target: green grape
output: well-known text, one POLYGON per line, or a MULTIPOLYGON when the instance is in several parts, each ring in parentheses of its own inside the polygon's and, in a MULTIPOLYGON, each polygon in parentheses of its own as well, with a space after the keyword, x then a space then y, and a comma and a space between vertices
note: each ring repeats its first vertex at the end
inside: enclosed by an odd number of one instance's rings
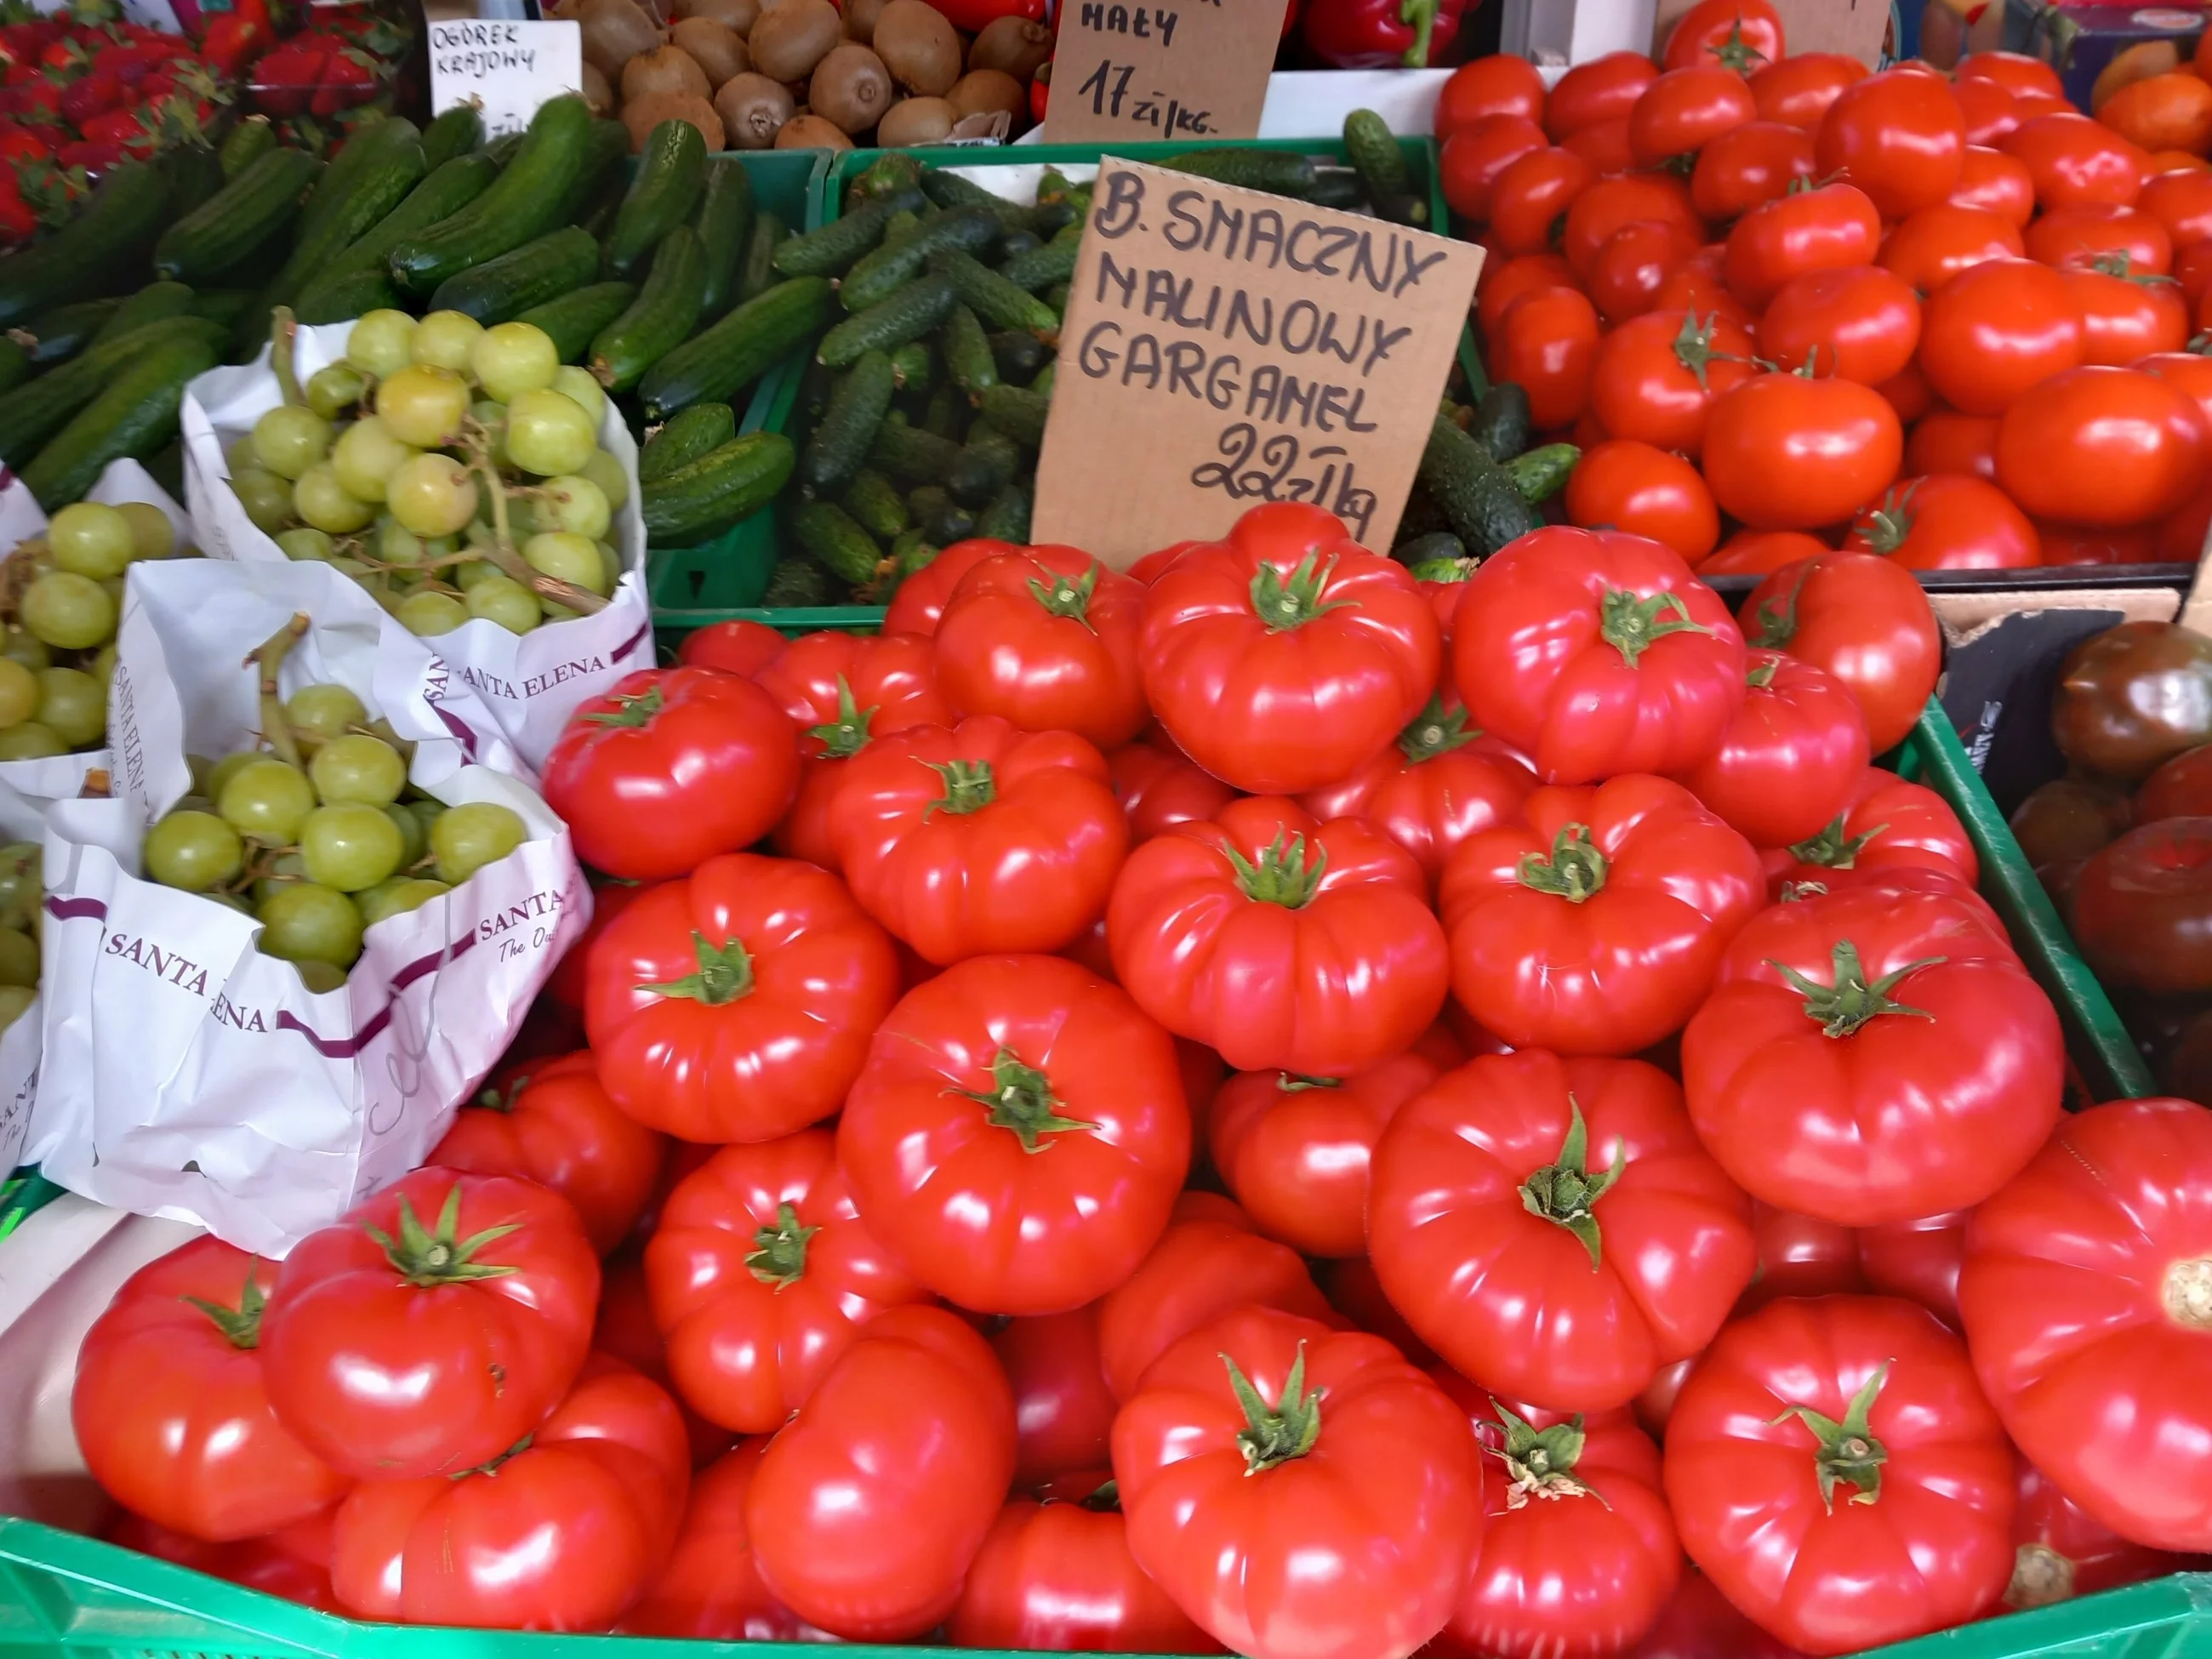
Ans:
POLYGON ((550 336, 532 325, 507 321, 489 329, 472 342, 470 367, 475 379, 490 398, 505 403, 519 392, 552 387, 561 366, 558 350, 550 336))
POLYGON ((106 727, 106 686, 105 679, 76 669, 53 666, 40 673, 40 697, 36 718, 72 748, 89 747, 104 738, 106 727))
POLYGON ((401 441, 380 416, 368 416, 351 425, 340 435, 332 451, 331 464, 339 481, 349 493, 362 500, 373 502, 383 501, 387 481, 402 464, 418 452, 413 446, 401 441))
POLYGON ((303 960, 293 963, 304 987, 312 994, 322 994, 343 990, 347 981, 346 971, 331 963, 312 960, 303 960))
POLYGON ((21 595, 17 611, 24 626, 49 647, 67 650, 93 650, 114 635, 117 619, 116 605, 100 583, 81 574, 58 571, 34 579, 21 595))
POLYGON ((305 822, 316 805, 313 786, 304 773, 274 757, 256 757, 230 775, 216 793, 219 814, 241 833, 269 847, 295 843, 305 822))
POLYGON ((285 701, 285 713, 295 732, 329 743, 343 738, 352 726, 367 722, 367 709, 359 697, 346 686, 332 684, 316 684, 304 686, 285 701))
POLYGON ((449 573, 451 578, 465 594, 472 592, 476 586, 495 577, 503 577, 504 574, 497 565, 487 560, 476 559, 459 565, 449 573))
POLYGON ((10 927, 0 927, 0 986, 36 988, 39 977, 39 948, 27 933, 10 927))
POLYGON ((346 360, 362 373, 381 380, 400 371, 412 361, 412 344, 419 326, 413 317, 398 310, 384 308, 370 311, 356 321, 348 337, 346 360))
POLYGON ((469 370, 473 347, 486 331, 476 319, 459 311, 443 310, 427 313, 416 329, 411 349, 412 362, 417 365, 433 365, 463 375, 469 370))
POLYGON ((263 468, 282 477, 296 480, 311 466, 325 459, 332 441, 331 422, 309 408, 280 404, 264 412, 257 420, 252 432, 255 457, 263 468))
POLYGON ((362 908, 366 921, 370 926, 390 916, 414 910, 431 899, 453 890, 447 883, 426 878, 404 878, 389 882, 362 896, 362 908))
POLYGON ((57 569, 98 580, 121 575, 134 555, 135 544, 130 520, 113 507, 82 501, 63 507, 53 516, 46 538, 57 569))
POLYGON ((611 522, 611 507, 604 492, 586 477, 572 474, 556 477, 546 480, 537 500, 537 521, 541 528, 568 532, 596 539, 606 535, 611 522))
POLYGON ((27 1012, 36 994, 35 988, 28 987, 0 987, 0 1031, 11 1025, 27 1012))
POLYGON ((132 559, 167 559, 176 550, 175 527, 164 512, 151 504, 134 501, 118 503, 116 510, 124 515, 130 526, 133 539, 132 559))
POLYGON ((526 472, 546 477, 577 472, 596 447, 597 422, 576 403, 555 389, 521 392, 508 404, 507 447, 515 465, 526 472))
POLYGON ((273 536, 293 521, 293 486, 287 481, 255 465, 232 473, 229 484, 250 521, 264 533, 273 536))
POLYGON ((599 487, 608 504, 611 514, 619 512, 629 499, 629 486, 627 473, 621 461, 605 449, 595 449, 580 470, 580 475, 599 487))
POLYGON ((402 842, 401 866, 403 870, 411 866, 422 857, 427 850, 427 831, 422 820, 404 805, 395 802, 386 805, 382 809, 399 830, 402 842))
POLYGON ((359 891, 388 878, 398 869, 404 848, 403 835, 380 807, 358 801, 346 801, 320 808, 310 816, 301 832, 301 851, 309 880, 345 892, 359 891))
POLYGON ((618 584, 623 574, 623 566, 620 553, 610 542, 602 539, 594 544, 601 561, 602 577, 605 585, 601 592, 611 594, 618 584))
POLYGON ((424 796, 402 803, 419 818, 424 826, 426 836, 428 830, 448 809, 444 803, 430 797, 424 796))
POLYGON ((349 732, 322 744, 310 763, 309 775, 323 803, 357 802, 380 805, 396 801, 405 786, 405 764, 396 748, 379 737, 349 732))
POLYGON ((367 527, 375 518, 375 506, 348 492, 328 462, 312 466, 293 486, 293 503, 298 517, 310 526, 334 535, 351 534, 367 527))
POLYGON ((145 872, 151 879, 163 885, 196 892, 230 883, 243 871, 244 848, 240 833, 223 818, 204 811, 177 810, 166 814, 148 833, 143 848, 145 872))
POLYGON ((246 766, 264 757, 251 750, 234 752, 213 762, 206 769, 201 792, 212 800, 219 800, 228 782, 246 766))
POLYGON ((0 642, 0 655, 34 671, 51 665, 51 656, 45 643, 22 627, 10 624, 6 630, 3 642, 0 642))
POLYGON ((92 666, 88 671, 106 688, 112 679, 118 659, 116 642, 112 640, 100 648, 94 658, 92 666))
POLYGON ((34 843, 20 842, 0 848, 0 924, 26 929, 33 928, 43 896, 41 848, 34 843))
POLYGON ((387 482, 386 500, 392 519, 418 537, 441 538, 457 534, 469 523, 477 508, 478 492, 476 480, 461 464, 447 455, 432 453, 417 455, 402 465, 387 482))
POLYGON ((228 471, 234 477, 242 470, 259 470, 255 459, 251 434, 249 431, 225 445, 224 454, 228 471))
POLYGON ((318 371, 308 380, 304 389, 309 409, 326 420, 336 420, 342 413, 359 401, 368 388, 368 378, 351 364, 342 361, 318 371))
POLYGON ((9 728, 33 717, 40 698, 40 680, 33 672, 10 659, 0 658, 0 729, 9 728))
POLYGON ((468 383, 457 373, 434 365, 416 365, 379 384, 375 413, 395 438, 420 448, 438 447, 459 438, 470 403, 468 383))
MULTIPOLYGON (((118 617, 126 594, 126 584, 125 579, 119 576, 101 580, 99 585, 109 598, 115 613, 118 617)), ((112 630, 109 637, 112 637, 112 630)))
POLYGON ((533 501, 526 495, 513 495, 508 500, 508 530, 510 537, 515 544, 520 545, 541 527, 533 501))
POLYGON ((400 601, 393 614, 402 625, 418 636, 429 637, 448 633, 471 619, 463 600, 452 594, 436 591, 414 592, 400 601))
POLYGON ((257 904, 264 902, 283 888, 306 880, 306 860, 297 850, 285 850, 265 860, 258 866, 260 872, 252 884, 252 902, 257 904))
POLYGON ((550 389, 574 401, 589 416, 595 433, 603 417, 607 401, 605 389, 586 369, 576 366, 564 366, 556 374, 550 389))
POLYGON ((484 866, 507 855, 527 839, 527 830, 520 816, 507 806, 493 803, 475 802, 453 806, 441 813, 429 827, 429 842, 440 879, 456 886, 484 866))
POLYGON ((36 720, 27 720, 0 732, 0 760, 10 761, 54 757, 68 752, 68 746, 52 729, 36 720))
POLYGON ((322 962, 339 969, 349 968, 360 954, 363 924, 360 911, 347 895, 315 883, 292 884, 259 904, 255 913, 264 929, 258 945, 263 953, 293 962, 322 962))
POLYGON ((331 536, 325 532, 308 526, 299 526, 276 532, 274 539, 288 558, 295 561, 327 562, 331 556, 334 544, 331 536))
POLYGON ((504 470, 512 467, 513 463, 507 447, 507 404, 484 398, 471 404, 471 416, 486 429, 489 459, 495 468, 504 470))
POLYGON ((605 593, 612 590, 596 544, 586 538, 557 532, 548 532, 532 536, 522 548, 524 559, 532 569, 595 592, 605 593))
POLYGON ((466 605, 471 617, 490 621, 518 635, 530 632, 541 621, 538 597, 528 588, 504 574, 495 574, 466 589, 466 605))

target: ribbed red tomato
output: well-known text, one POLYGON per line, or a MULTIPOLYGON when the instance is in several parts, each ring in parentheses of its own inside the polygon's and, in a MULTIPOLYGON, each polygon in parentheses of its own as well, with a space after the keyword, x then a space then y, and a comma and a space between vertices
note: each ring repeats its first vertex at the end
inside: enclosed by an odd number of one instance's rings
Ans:
POLYGON ((1774 883, 1822 881, 1837 871, 1928 867, 1958 878, 1970 887, 1979 878, 1979 862, 1965 827, 1949 805, 1933 790, 1878 767, 1867 767, 1858 775, 1833 818, 1796 842, 1775 844, 1766 860, 1774 883))
POLYGON ((744 1517, 746 1499, 769 1439, 764 1437, 747 1440, 696 1476, 668 1564, 654 1584, 617 1626, 622 1633, 726 1642, 811 1642, 833 1640, 785 1607, 761 1581, 744 1517))
POLYGON ((1742 612, 1751 645, 1775 649, 1826 669, 1851 690, 1866 717, 1872 753, 1883 754, 1902 739, 1924 710, 1942 667, 1942 638, 1925 595, 1910 572, 1872 554, 1829 553, 1784 568, 1765 578, 1744 603, 1742 612))
POLYGON ((1866 768, 1869 750, 1863 716, 1850 693, 1827 672, 1771 651, 1751 652, 1746 701, 1711 758, 1677 778, 1708 808, 1758 847, 1784 846, 1820 833, 1844 810, 1866 768))
POLYGON ((1010 1318, 989 1338, 1012 1392, 1018 1432, 1016 1490, 1034 1492, 1058 1477, 1104 1467, 1109 1457, 1109 1437, 1117 1401, 1105 1378, 1099 1336, 1099 1305, 1095 1303, 1062 1314, 1010 1318))
POLYGON ((963 576, 949 599, 933 637, 936 678, 946 700, 959 715, 998 714, 1025 731, 1070 731, 1106 750, 1133 738, 1147 717, 1138 653, 1146 587, 1077 548, 1041 544, 979 562, 963 576))

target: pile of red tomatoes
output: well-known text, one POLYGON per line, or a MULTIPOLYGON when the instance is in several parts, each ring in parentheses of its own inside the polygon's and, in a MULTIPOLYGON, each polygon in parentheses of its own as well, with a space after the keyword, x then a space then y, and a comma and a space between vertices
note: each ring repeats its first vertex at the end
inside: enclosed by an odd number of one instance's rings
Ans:
POLYGON ((1939 794, 1870 764, 1929 695, 1935 628, 1910 580, 1874 556, 1836 552, 1778 573, 1750 601, 1763 649, 1674 551, 1638 534, 1548 527, 1430 592, 1313 507, 1274 504, 1121 573, 1070 547, 961 543, 901 587, 880 638, 720 625, 581 710, 549 759, 545 793, 608 885, 553 992, 580 1012, 586 1050, 520 1067, 412 1175, 273 1266, 203 1240, 133 1279, 84 1345, 74 1409, 91 1468, 131 1514, 122 1540, 370 1620, 653 1633, 1346 1658, 1849 1651, 2172 1566, 2172 1552, 2212 1548, 2212 1115, 2178 1101, 2108 1104, 2064 1122, 2059 1019, 1978 891, 1975 848, 1939 794))
POLYGON ((1565 501, 1570 520, 1651 534, 1705 572, 1766 572, 1826 545, 1863 549, 1921 570, 2196 560, 2212 514, 2212 368, 2196 336, 2212 319, 2212 173, 2196 155, 2149 152, 2066 104, 2048 64, 2004 52, 1967 58, 1950 80, 1917 64, 1872 74, 1847 55, 1790 55, 1766 0, 1701 0, 1674 33, 1664 66, 1629 52, 1575 67, 1547 94, 1531 64, 1504 56, 1469 63, 1446 85, 1437 122, 1446 198, 1489 251, 1476 307, 1492 376, 1527 388, 1537 425, 1586 449, 1565 501))

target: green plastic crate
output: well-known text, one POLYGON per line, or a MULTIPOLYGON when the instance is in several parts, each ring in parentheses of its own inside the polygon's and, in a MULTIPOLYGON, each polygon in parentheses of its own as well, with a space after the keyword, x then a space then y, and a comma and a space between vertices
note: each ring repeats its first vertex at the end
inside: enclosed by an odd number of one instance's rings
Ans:
MULTIPOLYGON (((652 606, 673 611, 724 611, 757 604, 764 592, 777 551, 774 514, 765 509, 706 543, 683 548, 649 548, 647 555, 648 592, 652 606)), ((830 152, 793 149, 733 153, 752 179, 757 208, 774 214, 797 232, 819 225, 830 152)), ((760 380, 739 421, 739 432, 781 431, 795 399, 804 358, 797 353, 760 380)))

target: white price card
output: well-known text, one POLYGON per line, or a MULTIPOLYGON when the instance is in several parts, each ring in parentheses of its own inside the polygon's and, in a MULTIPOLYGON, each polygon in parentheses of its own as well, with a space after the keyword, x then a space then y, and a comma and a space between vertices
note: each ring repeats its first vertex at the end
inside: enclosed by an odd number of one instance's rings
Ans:
POLYGON ((537 21, 475 18, 429 22, 433 114, 465 102, 479 105, 488 135, 522 131, 545 100, 582 89, 580 26, 574 21, 537 21))

